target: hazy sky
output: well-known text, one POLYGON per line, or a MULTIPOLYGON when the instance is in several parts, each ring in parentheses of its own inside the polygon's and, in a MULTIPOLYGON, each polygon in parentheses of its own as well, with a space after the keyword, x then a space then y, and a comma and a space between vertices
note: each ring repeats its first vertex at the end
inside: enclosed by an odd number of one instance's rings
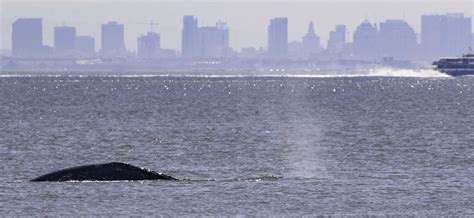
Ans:
POLYGON ((136 50, 136 38, 150 29, 149 25, 145 24, 151 20, 160 24, 155 30, 161 34, 161 41, 162 47, 167 48, 180 49, 182 22, 182 15, 194 15, 198 17, 200 26, 213 25, 219 20, 225 20, 229 27, 232 47, 237 48, 253 46, 258 47, 266 47, 267 41, 267 27, 270 19, 274 17, 285 16, 289 18, 289 41, 299 40, 306 33, 309 21, 314 21, 317 34, 321 37, 322 44, 326 44, 329 33, 336 24, 346 24, 351 36, 356 27, 367 17, 372 23, 384 21, 386 19, 405 19, 418 33, 421 26, 420 15, 425 14, 441 14, 459 12, 471 17, 474 10, 474 0, 452 0, 436 1, 426 0, 410 1, 390 0, 368 1, 341 0, 335 1, 308 0, 304 1, 278 1, 262 0, 258 1, 240 0, 207 1, 197 0, 170 0, 164 1, 142 0, 138 1, 128 0, 61 0, 0 0, 0 34, 1 40, 0 48, 11 49, 11 25, 17 18, 26 17, 43 17, 43 26, 44 44, 52 45, 53 39, 53 27, 63 25, 76 26, 78 35, 90 35, 96 38, 96 49, 100 49, 100 24, 113 20, 125 24, 125 37, 127 49, 136 50))

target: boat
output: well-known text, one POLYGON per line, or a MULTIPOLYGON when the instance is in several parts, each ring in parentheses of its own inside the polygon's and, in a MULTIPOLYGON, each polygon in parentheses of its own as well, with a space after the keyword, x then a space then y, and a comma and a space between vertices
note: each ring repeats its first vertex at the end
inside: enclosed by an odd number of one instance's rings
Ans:
POLYGON ((474 54, 472 53, 468 53, 470 54, 465 54, 461 57, 453 58, 441 58, 440 60, 433 62, 433 65, 436 65, 435 70, 453 76, 457 76, 474 75, 474 54))

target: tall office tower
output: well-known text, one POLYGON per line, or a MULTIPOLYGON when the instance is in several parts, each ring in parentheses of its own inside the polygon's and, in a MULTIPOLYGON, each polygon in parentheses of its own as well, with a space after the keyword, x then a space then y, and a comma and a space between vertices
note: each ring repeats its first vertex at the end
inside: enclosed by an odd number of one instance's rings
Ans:
POLYGON ((442 56, 442 50, 441 48, 443 23, 446 17, 442 15, 423 15, 421 18, 421 45, 423 56, 428 60, 433 60, 438 57, 442 56))
POLYGON ((343 52, 345 43, 346 43, 346 35, 347 31, 345 25, 335 25, 335 30, 330 32, 328 42, 327 49, 330 53, 337 54, 343 52))
POLYGON ((231 50, 229 44, 229 30, 225 22, 218 21, 215 27, 202 27, 198 29, 199 33, 199 57, 204 58, 222 58, 230 56, 231 50))
POLYGON ((198 53, 198 36, 199 38, 198 29, 197 19, 193 16, 188 15, 183 17, 182 41, 181 46, 181 53, 182 57, 187 58, 192 58, 197 57, 198 53))
POLYGON ((275 18, 270 21, 270 25, 268 27, 268 53, 269 57, 278 59, 287 57, 288 49, 288 19, 285 17, 281 17, 279 18, 275 18))
POLYGON ((429 60, 437 59, 442 56, 458 56, 468 51, 471 41, 472 28, 471 25, 471 18, 466 17, 462 14, 449 14, 445 15, 426 15, 422 16, 421 21, 422 28, 421 29, 421 47, 422 47, 424 56, 429 60))
POLYGON ((374 59, 378 57, 378 41, 377 37, 378 33, 377 26, 370 24, 369 20, 364 20, 357 28, 353 36, 353 50, 354 54, 357 58, 366 59, 374 59))
POLYGON ((384 22, 380 23, 379 43, 380 47, 380 54, 385 57, 392 57, 398 59, 410 59, 415 57, 415 53, 417 45, 417 41, 416 34, 414 30, 408 23, 403 20, 387 20, 384 22))
POLYGON ((89 36, 77 36, 75 42, 75 50, 82 56, 91 56, 95 54, 95 40, 93 37, 89 36))
POLYGON ((160 49, 160 36, 158 33, 152 32, 148 32, 147 35, 143 35, 138 38, 137 41, 138 45, 137 48, 137 53, 138 57, 143 58, 158 58, 161 47, 160 49))
POLYGON ((12 56, 17 57, 33 57, 41 55, 43 47, 42 42, 43 39, 42 34, 42 18, 18 18, 12 25, 12 56))
POLYGON ((124 40, 124 25, 118 23, 114 21, 110 22, 106 23, 108 24, 102 24, 101 33, 101 46, 102 44, 101 51, 102 53, 108 55, 121 55, 125 53, 126 52, 124 40))
POLYGON ((313 55, 319 52, 320 46, 320 37, 316 35, 314 28, 313 22, 310 22, 308 27, 308 31, 305 36, 304 36, 302 41, 303 47, 304 56, 308 57, 309 56, 313 55))
POLYGON ((75 48, 76 32, 76 28, 74 27, 63 26, 59 27, 54 27, 54 48, 57 54, 60 55, 65 55, 68 53, 72 52, 75 48))
POLYGON ((471 45, 470 52, 472 53, 473 50, 471 49, 474 49, 474 33, 472 33, 471 38, 471 45))
POLYGON ((472 19, 469 17, 465 17, 461 12, 456 14, 450 14, 446 15, 446 31, 442 31, 447 34, 442 42, 442 48, 445 55, 452 56, 459 56, 464 53, 468 52, 471 42, 472 27, 471 22, 472 24, 472 19))

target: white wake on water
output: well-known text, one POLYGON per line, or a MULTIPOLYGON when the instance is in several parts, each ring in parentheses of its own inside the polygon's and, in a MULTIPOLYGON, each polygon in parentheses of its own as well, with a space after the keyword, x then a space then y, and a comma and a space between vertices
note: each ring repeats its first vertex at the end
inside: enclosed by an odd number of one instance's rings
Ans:
POLYGON ((432 69, 413 70, 409 69, 399 69, 383 68, 382 68, 370 71, 368 75, 370 76, 401 77, 425 77, 429 78, 434 77, 451 77, 448 75, 432 69))
POLYGON ((5 74, 0 74, 0 78, 23 77, 96 77, 129 78, 163 77, 179 77, 202 78, 239 78, 254 77, 263 78, 267 77, 274 78, 333 78, 356 77, 407 77, 430 78, 445 78, 450 76, 432 69, 404 69, 382 68, 372 69, 364 71, 348 72, 294 72, 282 74, 272 73, 264 73, 260 72, 236 74, 225 72, 215 72, 203 74, 189 73, 136 73, 132 72, 116 73, 109 73, 93 72, 87 73, 81 72, 75 73, 71 72, 67 73, 56 73, 44 74, 40 73, 36 74, 35 73, 29 74, 17 74, 13 73, 5 74))

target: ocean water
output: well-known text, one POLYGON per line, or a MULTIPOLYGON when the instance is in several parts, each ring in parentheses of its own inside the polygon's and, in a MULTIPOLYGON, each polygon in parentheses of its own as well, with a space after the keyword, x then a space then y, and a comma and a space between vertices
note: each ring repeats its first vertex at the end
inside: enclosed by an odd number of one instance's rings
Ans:
POLYGON ((41 76, 9 75, 0 76, 0 215, 64 216, 73 215, 210 215, 298 216, 303 215, 463 215, 474 216, 474 77, 445 77, 435 73, 423 74, 389 72, 384 75, 328 76, 171 76, 133 75, 101 76, 45 75, 41 76), (155 170, 183 179, 179 181, 33 183, 28 180, 49 172, 72 166, 119 161, 155 170))

